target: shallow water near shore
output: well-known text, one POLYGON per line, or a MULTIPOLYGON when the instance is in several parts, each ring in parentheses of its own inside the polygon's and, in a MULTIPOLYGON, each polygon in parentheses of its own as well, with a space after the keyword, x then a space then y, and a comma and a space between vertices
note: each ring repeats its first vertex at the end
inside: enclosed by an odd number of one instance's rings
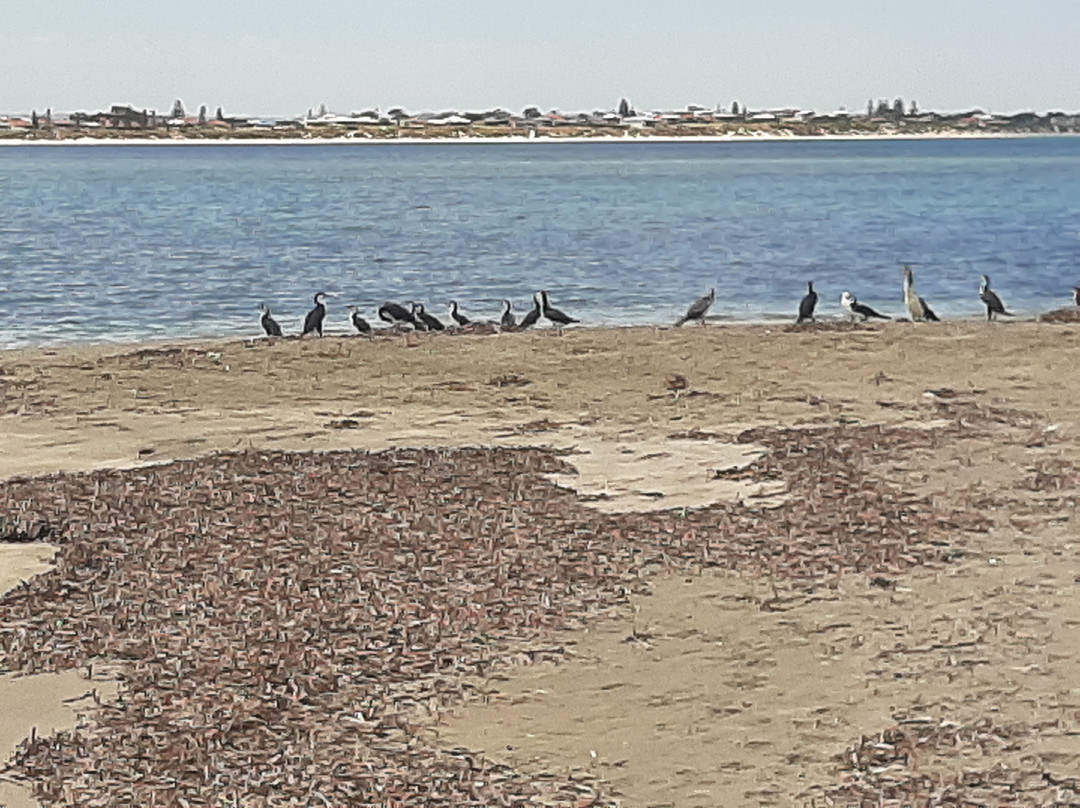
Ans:
POLYGON ((978 275, 989 272, 1011 308, 1028 315, 1066 303, 1080 257, 1080 140, 1071 137, 996 140, 515 145, 335 146, 112 147, 0 149, 0 346, 255 334, 258 302, 270 303, 285 331, 296 331, 315 291, 331 291, 329 331, 349 331, 344 305, 358 302, 369 319, 383 300, 421 300, 440 317, 452 298, 474 319, 497 318, 503 297, 525 310, 535 288, 551 289, 553 304, 591 324, 669 323, 710 286, 717 287, 717 320, 791 318, 808 280, 817 281, 821 316, 840 316, 839 293, 846 288, 884 313, 901 313, 899 261, 915 263, 920 293, 945 317, 979 316, 978 275))

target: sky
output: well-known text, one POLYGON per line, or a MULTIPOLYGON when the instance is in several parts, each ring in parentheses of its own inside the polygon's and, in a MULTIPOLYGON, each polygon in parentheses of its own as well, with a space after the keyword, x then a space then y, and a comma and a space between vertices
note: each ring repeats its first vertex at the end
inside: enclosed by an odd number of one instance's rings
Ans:
POLYGON ((0 113, 95 111, 119 103, 166 113, 178 98, 192 114, 202 105, 236 115, 300 115, 323 104, 336 113, 401 107, 411 112, 505 108, 518 113, 529 105, 566 112, 614 109, 624 97, 638 110, 729 107, 734 100, 753 109, 793 107, 823 111, 865 109, 869 98, 915 100, 923 110, 955 111, 979 108, 991 112, 1080 110, 1080 0, 529 0, 43 0, 11 1, 0 19, 0 113))

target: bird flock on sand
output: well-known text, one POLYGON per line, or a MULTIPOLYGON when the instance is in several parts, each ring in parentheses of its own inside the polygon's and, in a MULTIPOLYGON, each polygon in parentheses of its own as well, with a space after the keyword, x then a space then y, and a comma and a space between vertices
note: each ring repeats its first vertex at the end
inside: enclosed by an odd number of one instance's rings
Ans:
MULTIPOLYGON (((450 301, 447 324, 428 311, 422 302, 410 301, 405 303, 385 302, 377 310, 378 319, 395 329, 438 332, 451 328, 463 329, 474 326, 497 327, 502 330, 523 330, 537 324, 542 317, 558 329, 580 321, 551 305, 548 291, 541 290, 533 294, 533 307, 518 320, 510 300, 504 300, 502 313, 497 321, 474 321, 461 312, 458 301, 450 301)), ((321 337, 327 312, 326 299, 331 295, 326 292, 317 292, 313 299, 314 306, 305 317, 301 336, 315 335, 321 337)), ((280 338, 283 334, 280 324, 274 319, 271 308, 264 303, 258 306, 261 316, 260 321, 266 336, 280 338)), ((359 334, 370 336, 374 333, 372 326, 362 315, 358 305, 348 305, 350 323, 359 334)))
MULTIPOLYGON (((436 332, 452 328, 462 329, 480 326, 506 331, 525 330, 537 324, 542 317, 560 331, 563 326, 580 322, 550 304, 549 293, 543 290, 533 293, 532 306, 519 320, 509 299, 503 300, 503 308, 498 320, 474 321, 461 312, 458 301, 449 301, 448 324, 427 311, 423 303, 416 301, 403 303, 385 302, 377 310, 377 318, 395 329, 436 332)), ((839 302, 852 321, 907 319, 916 322, 938 322, 940 318, 916 289, 913 271, 910 264, 902 264, 903 298, 909 317, 892 318, 859 301, 851 291, 843 290, 839 302)), ((1014 316, 1006 307, 997 292, 992 289, 989 275, 982 274, 978 297, 985 306, 988 320, 1014 316)), ((301 336, 316 335, 321 337, 327 312, 326 300, 330 293, 320 292, 313 297, 314 306, 305 317, 301 336)), ((716 298, 715 288, 711 288, 708 293, 695 300, 675 323, 676 328, 694 320, 703 326, 716 298)), ((815 322, 815 312, 820 297, 810 280, 806 293, 799 302, 796 324, 815 322)), ((281 327, 266 304, 259 304, 262 327, 268 337, 283 337, 281 327)), ((372 325, 362 315, 358 305, 348 305, 349 319, 357 333, 368 336, 374 335, 372 325)), ((1073 304, 1080 307, 1080 286, 1072 288, 1073 304)))

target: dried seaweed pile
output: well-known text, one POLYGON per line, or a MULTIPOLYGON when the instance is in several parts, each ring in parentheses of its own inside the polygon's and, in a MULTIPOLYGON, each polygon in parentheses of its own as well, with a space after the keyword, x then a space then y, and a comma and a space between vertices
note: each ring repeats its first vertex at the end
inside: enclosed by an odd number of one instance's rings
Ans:
POLYGON ((978 758, 1017 750, 1024 739, 1060 737, 1067 734, 1056 720, 1036 725, 1024 724, 998 725, 988 718, 968 726, 920 718, 905 721, 873 737, 864 737, 839 758, 850 782, 829 792, 831 804, 840 806, 945 806, 952 808, 983 806, 1043 806, 1050 808, 1080 806, 1080 778, 1063 776, 1042 765, 1031 765, 1034 757, 1025 755, 1023 767, 1015 768, 1000 764, 987 769, 978 758), (960 773, 941 776, 926 765, 929 759, 943 754, 953 758, 966 757, 969 764, 960 773))
POLYGON ((8 594, 0 604, 0 647, 7 667, 28 673, 82 666, 98 658, 121 661, 128 687, 118 703, 103 706, 90 726, 75 733, 24 743, 16 762, 46 804, 229 805, 409 805, 596 804, 605 802, 589 780, 529 776, 497 767, 465 750, 441 750, 431 730, 443 708, 472 697, 468 677, 519 661, 560 656, 550 634, 619 608, 655 566, 709 565, 797 578, 847 570, 886 572, 947 559, 958 530, 984 527, 979 516, 940 510, 868 475, 870 461, 928 438, 925 432, 844 428, 812 431, 763 431, 745 436, 772 448, 751 472, 788 481, 790 502, 770 511, 731 504, 687 512, 608 516, 589 509, 542 475, 569 470, 553 454, 537 450, 412 450, 307 454, 246 452, 135 470, 12 481, 0 485, 0 509, 15 533, 50 527, 61 546, 58 569, 8 594))

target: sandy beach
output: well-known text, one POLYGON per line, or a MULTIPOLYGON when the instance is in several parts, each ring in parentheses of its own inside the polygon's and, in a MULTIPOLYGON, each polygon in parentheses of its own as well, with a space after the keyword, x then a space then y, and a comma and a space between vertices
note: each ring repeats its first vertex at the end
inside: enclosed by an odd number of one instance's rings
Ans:
MULTIPOLYGON (((348 792, 348 765, 367 760, 372 793, 405 804, 553 803, 639 806, 858 805, 864 800, 941 799, 946 804, 1069 804, 1080 799, 1080 542, 1076 522, 1080 448, 1080 387, 1074 379, 1080 323, 968 323, 579 329, 552 331, 61 347, 0 352, 0 525, 10 536, 49 525, 48 541, 0 545, 4 671, 69 676, 56 702, 99 690, 82 711, 83 729, 49 748, 44 705, 34 733, 0 734, 0 758, 19 752, 6 777, 29 785, 42 805, 119 804, 156 794, 160 804, 302 805, 301 790, 264 790, 298 776, 328 804, 361 804, 361 791, 348 792), (195 604, 228 601, 226 578, 254 587, 242 602, 254 635, 273 622, 296 674, 279 680, 238 649, 226 670, 180 649, 236 647, 237 626, 195 604), (178 728, 200 740, 155 762, 144 738, 178 728), (269 536, 267 573, 229 541, 256 526, 269 536), (362 579, 374 589, 362 632, 345 606, 362 579), (185 681, 218 682, 234 707, 222 713, 185 681), (124 753, 140 748, 143 781, 121 779, 124 753), (157 593, 149 606, 121 606, 128 584, 157 593), (370 655, 400 644, 397 655, 362 677, 370 655), (249 707, 271 693, 287 723, 249 707), (75 681, 90 659, 116 674, 75 681), (255 766, 269 778, 256 789, 235 772, 255 766), (370 534, 380 568, 350 536, 370 534), (204 479, 225 493, 188 500, 204 479), (431 769, 407 756, 418 748, 436 753, 431 769), (292 622, 274 614, 276 596, 291 604, 292 622), (497 598, 470 568, 501 582, 497 598), (21 583, 52 560, 56 571, 21 583), (138 521, 154 525, 140 545, 138 521)), ((46 681, 29 697, 25 675, 0 677, 0 711, 59 692, 46 681)))

